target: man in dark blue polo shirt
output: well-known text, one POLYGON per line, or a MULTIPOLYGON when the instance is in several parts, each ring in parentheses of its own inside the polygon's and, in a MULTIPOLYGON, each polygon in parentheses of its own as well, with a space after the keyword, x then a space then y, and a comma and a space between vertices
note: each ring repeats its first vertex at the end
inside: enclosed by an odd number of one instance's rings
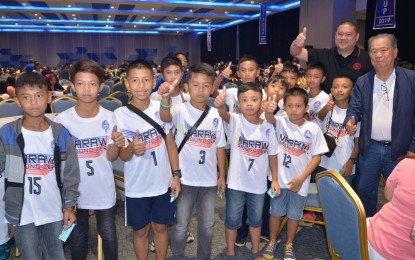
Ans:
POLYGON ((327 93, 330 93, 330 90, 333 79, 337 76, 343 75, 349 77, 355 82, 358 77, 370 71, 372 68, 369 55, 366 51, 358 47, 356 44, 359 38, 359 34, 357 30, 356 24, 350 21, 346 21, 341 23, 340 23, 335 34, 335 44, 336 46, 330 49, 318 49, 320 48, 308 49, 304 48, 306 39, 306 28, 299 34, 293 42, 290 48, 291 55, 307 62, 314 62, 318 61, 323 63, 325 67, 326 79, 321 88, 327 93))

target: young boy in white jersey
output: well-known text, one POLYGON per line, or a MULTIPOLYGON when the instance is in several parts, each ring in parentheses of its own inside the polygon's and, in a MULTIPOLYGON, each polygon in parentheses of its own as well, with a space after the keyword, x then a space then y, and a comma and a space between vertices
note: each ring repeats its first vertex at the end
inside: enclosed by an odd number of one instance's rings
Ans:
MULTIPOLYGON (((180 86, 182 79, 183 73, 182 68, 182 64, 179 58, 173 56, 171 57, 167 57, 162 60, 161 65, 161 75, 164 81, 160 86, 159 89, 164 86, 168 86, 170 89, 170 95, 172 99, 172 104, 176 104, 188 102, 190 98, 189 94, 184 92, 180 90, 180 86)), ((161 97, 160 92, 158 91, 151 94, 150 99, 153 100, 160 101, 161 97)))
MULTIPOLYGON (((243 83, 256 82, 257 77, 258 77, 260 72, 257 60, 255 56, 246 54, 241 57, 238 63, 237 74, 243 83)), ((238 106, 238 88, 228 88, 226 95, 226 100, 225 104, 229 107, 229 111, 232 112, 239 113, 238 106)), ((217 95, 223 92, 223 88, 222 90, 218 90, 217 95)))
MULTIPOLYGON (((0 259, 9 260, 10 258, 10 242, 9 242, 12 229, 11 224, 7 224, 5 221, 5 218, 4 203, 3 199, 0 199, 0 259)), ((0 198, 3 198, 4 194, 4 172, 0 172, 0 198)))
POLYGON ((132 226, 134 247, 137 259, 148 259, 148 252, 149 244, 148 235, 151 227, 153 231, 157 259, 165 259, 167 254, 168 240, 168 232, 167 225, 174 222, 175 207, 171 200, 178 198, 180 191, 180 182, 181 172, 179 168, 177 147, 174 141, 171 129, 173 124, 161 122, 159 110, 160 102, 151 100, 149 97, 155 85, 155 81, 151 66, 145 60, 137 60, 128 65, 126 86, 132 95, 131 106, 121 107, 114 111, 115 123, 129 143, 120 150, 120 158, 125 162, 124 169, 126 204, 126 219, 127 225, 132 226))
POLYGON ((5 125, 0 130, 0 173, 4 170, 5 178, 5 219, 12 224, 17 247, 18 247, 23 259, 42 259, 42 252, 46 259, 65 259, 62 243, 58 238, 63 226, 66 230, 73 225, 76 220, 76 201, 79 194, 78 188, 79 180, 79 167, 74 144, 68 131, 60 124, 56 123, 45 117, 45 110, 52 96, 48 93, 46 80, 41 74, 34 72, 28 72, 19 76, 16 81, 16 88, 17 100, 24 113, 23 117, 5 125))
POLYGON ((262 215, 265 193, 267 189, 267 180, 268 170, 270 167, 273 178, 271 186, 274 191, 279 192, 279 188, 277 180, 276 142, 274 128, 269 122, 259 118, 259 112, 261 108, 262 96, 262 88, 260 83, 243 83, 238 89, 238 105, 240 114, 226 112, 225 105, 227 91, 225 87, 221 94, 216 97, 215 104, 218 108, 219 113, 225 123, 225 128, 231 147, 231 156, 227 182, 228 186, 226 190, 226 218, 225 223, 226 229, 225 233, 227 248, 226 255, 230 258, 236 258, 235 249, 235 242, 237 234, 237 230, 242 224, 242 216, 245 203, 246 204, 249 228, 251 237, 252 247, 251 252, 254 259, 262 259, 262 254, 259 249, 259 245, 261 230, 262 215))
POLYGON ((324 65, 320 62, 314 62, 308 64, 306 72, 306 81, 309 88, 309 92, 308 95, 309 99, 308 108, 308 115, 307 119, 319 125, 321 123, 318 119, 318 113, 325 105, 328 102, 329 98, 328 94, 321 90, 321 85, 325 80, 324 65))
POLYGON ((321 155, 328 151, 327 145, 319 126, 304 119, 304 114, 307 110, 308 98, 307 93, 304 89, 298 88, 292 88, 287 91, 284 97, 284 109, 287 115, 286 117, 278 116, 274 116, 273 111, 277 108, 277 103, 275 99, 270 100, 266 112, 266 119, 270 122, 275 125, 278 145, 278 180, 271 179, 277 181, 281 189, 280 195, 276 195, 271 201, 270 216, 270 241, 265 248, 262 256, 267 259, 273 259, 276 247, 277 235, 282 216, 288 215, 287 232, 287 239, 285 247, 284 259, 291 260, 296 259, 293 248, 293 243, 302 214, 307 195, 311 174, 319 164, 321 159, 321 155))
POLYGON ((215 71, 209 64, 201 63, 191 67, 188 74, 188 88, 190 96, 190 102, 175 105, 170 109, 171 104, 168 86, 160 86, 159 91, 162 95, 160 114, 162 120, 166 122, 172 122, 177 129, 176 145, 183 148, 179 153, 179 162, 182 168, 181 189, 181 194, 176 203, 176 220, 172 229, 171 248, 173 259, 185 259, 184 253, 186 245, 187 231, 192 215, 193 208, 196 204, 198 227, 198 240, 197 259, 210 259, 212 244, 216 195, 225 191, 225 155, 224 148, 226 141, 222 121, 216 108, 207 108, 206 101, 213 92, 213 83, 215 76, 215 71), (182 145, 183 140, 188 133, 204 113, 208 113, 200 124, 191 134, 188 140, 182 145), (217 167, 220 171, 218 179, 217 167))
POLYGON ((330 98, 326 105, 319 112, 318 116, 321 121, 322 131, 329 134, 337 139, 337 145, 331 157, 323 156, 320 165, 320 169, 318 172, 328 169, 332 169, 338 171, 348 182, 350 184, 352 183, 356 164, 359 152, 358 145, 360 122, 357 125, 358 131, 353 135, 347 134, 345 127, 343 124, 348 106, 349 102, 349 99, 353 89, 353 81, 346 76, 339 76, 334 78, 331 90, 330 98))
POLYGON ((115 205, 116 199, 115 187, 112 166, 111 162, 118 158, 119 148, 124 145, 124 138, 121 133, 116 131, 116 127, 113 122, 113 113, 105 109, 98 104, 98 95, 103 86, 105 72, 100 65, 91 60, 81 60, 71 66, 69 71, 72 89, 77 95, 78 102, 75 106, 63 112, 56 117, 55 121, 62 124, 71 133, 77 152, 80 171, 80 177, 77 219, 77 226, 73 231, 71 238, 71 251, 72 259, 86 259, 88 251, 89 211, 94 209, 97 222, 97 230, 103 241, 103 250, 105 259, 118 259, 117 237, 115 223, 115 217, 116 209, 115 205))

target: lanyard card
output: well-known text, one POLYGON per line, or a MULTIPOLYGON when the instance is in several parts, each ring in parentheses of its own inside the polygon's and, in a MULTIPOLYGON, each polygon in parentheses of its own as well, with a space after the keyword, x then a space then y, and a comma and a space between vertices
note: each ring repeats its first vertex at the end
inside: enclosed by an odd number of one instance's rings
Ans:
POLYGON ((62 241, 65 242, 66 242, 67 239, 71 233, 76 224, 77 223, 73 223, 70 228, 69 227, 66 231, 64 228, 58 238, 62 241))

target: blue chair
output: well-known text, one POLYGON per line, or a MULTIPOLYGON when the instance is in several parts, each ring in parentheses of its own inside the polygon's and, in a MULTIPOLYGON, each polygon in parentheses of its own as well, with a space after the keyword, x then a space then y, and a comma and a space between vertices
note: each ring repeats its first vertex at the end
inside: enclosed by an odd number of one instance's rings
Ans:
POLYGON ((62 96, 57 98, 52 101, 50 105, 52 114, 53 113, 60 113, 76 105, 77 103, 77 99, 71 96, 65 95, 67 96, 62 96))
POLYGON ((98 98, 101 99, 106 97, 110 94, 110 90, 111 90, 109 86, 104 85, 102 90, 99 93, 98 98))
POLYGON ((23 115, 23 110, 18 106, 16 102, 13 98, 8 98, 10 99, 6 99, 0 102, 0 118, 4 117, 19 116, 23 115))
POLYGON ((130 97, 127 93, 119 91, 117 91, 113 93, 109 96, 112 97, 116 98, 121 101, 123 106, 126 106, 130 101, 130 97))
POLYGON ((320 202, 323 209, 323 213, 326 225, 326 230, 329 246, 329 251, 333 259, 340 259, 349 260, 362 259, 364 260, 369 259, 368 254, 367 228, 366 223, 366 214, 362 203, 356 193, 342 176, 333 170, 318 173, 316 179, 320 202))
POLYGON ((116 98, 114 97, 109 96, 104 98, 103 98, 98 101, 99 105, 103 106, 102 107, 111 111, 113 111, 122 106, 122 102, 116 98))
POLYGON ((127 90, 125 84, 123 84, 120 82, 112 86, 112 93, 118 92, 118 91, 122 92, 126 92, 127 90))
POLYGON ((109 80, 105 80, 103 84, 110 87, 111 88, 112 88, 114 84, 113 80, 107 79, 109 80))

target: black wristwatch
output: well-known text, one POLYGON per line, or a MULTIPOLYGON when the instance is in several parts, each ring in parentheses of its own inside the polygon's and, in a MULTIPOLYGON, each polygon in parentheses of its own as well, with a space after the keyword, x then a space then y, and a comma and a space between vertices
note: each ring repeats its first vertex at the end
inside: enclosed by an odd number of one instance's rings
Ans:
POLYGON ((176 177, 176 176, 180 178, 182 177, 181 170, 180 169, 178 170, 173 171, 172 175, 174 176, 172 177, 176 177))
POLYGON ((357 158, 355 158, 352 157, 348 159, 351 160, 353 164, 356 164, 357 162, 357 158))

